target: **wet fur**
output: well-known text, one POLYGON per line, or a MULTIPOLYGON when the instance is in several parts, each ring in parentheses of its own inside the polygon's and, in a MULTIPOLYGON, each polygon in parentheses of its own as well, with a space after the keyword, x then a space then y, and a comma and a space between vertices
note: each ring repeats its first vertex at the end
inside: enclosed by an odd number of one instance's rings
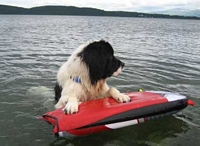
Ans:
POLYGON ((78 105, 82 102, 95 99, 111 96, 120 102, 127 102, 131 99, 125 95, 120 93, 116 88, 113 87, 109 88, 105 80, 110 77, 114 74, 114 75, 118 75, 121 71, 124 65, 120 60, 116 59, 114 55, 114 51, 111 45, 107 42, 103 40, 99 41, 92 41, 78 47, 75 51, 70 57, 68 61, 63 64, 60 68, 57 75, 57 82, 55 88, 55 99, 58 101, 54 108, 59 108, 64 107, 66 113, 71 114, 78 112, 78 105), (75 82, 74 79, 78 77, 82 82, 75 82))

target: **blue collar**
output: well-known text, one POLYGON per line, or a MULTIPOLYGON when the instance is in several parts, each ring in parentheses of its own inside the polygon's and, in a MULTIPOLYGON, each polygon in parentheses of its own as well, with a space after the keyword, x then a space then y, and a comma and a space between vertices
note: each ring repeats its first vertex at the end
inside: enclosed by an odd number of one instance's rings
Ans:
POLYGON ((77 83, 81 83, 81 78, 80 78, 77 76, 73 78, 73 81, 77 83))

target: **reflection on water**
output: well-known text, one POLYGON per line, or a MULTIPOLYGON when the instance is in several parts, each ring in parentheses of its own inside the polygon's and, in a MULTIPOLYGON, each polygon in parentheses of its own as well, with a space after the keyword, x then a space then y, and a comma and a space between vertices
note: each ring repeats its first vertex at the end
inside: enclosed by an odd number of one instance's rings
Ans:
POLYGON ((92 138, 92 143, 95 143, 95 145, 100 146, 104 146, 108 145, 108 142, 111 146, 114 142, 115 145, 141 145, 155 145, 159 143, 161 145, 170 145, 169 141, 163 141, 163 139, 169 138, 173 139, 178 137, 177 134, 182 133, 184 133, 188 131, 189 127, 186 123, 181 120, 177 119, 173 117, 168 117, 158 120, 152 121, 134 126, 124 128, 115 130, 108 131, 97 134, 92 135, 79 138, 78 137, 79 141, 76 140, 78 139, 67 140, 63 138, 57 139, 50 145, 55 146, 60 145, 65 145, 70 143, 74 145, 81 145, 79 144, 83 143, 86 145, 91 145, 91 140, 92 138), (172 124, 165 124, 167 123, 174 123, 172 124))

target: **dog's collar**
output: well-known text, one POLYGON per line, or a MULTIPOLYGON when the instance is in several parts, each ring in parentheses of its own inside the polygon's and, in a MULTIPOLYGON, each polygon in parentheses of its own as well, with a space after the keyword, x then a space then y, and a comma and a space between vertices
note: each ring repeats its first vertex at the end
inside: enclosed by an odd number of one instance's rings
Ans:
POLYGON ((74 77, 70 76, 70 79, 74 80, 73 81, 77 83, 81 83, 81 78, 77 77, 79 76, 74 77))

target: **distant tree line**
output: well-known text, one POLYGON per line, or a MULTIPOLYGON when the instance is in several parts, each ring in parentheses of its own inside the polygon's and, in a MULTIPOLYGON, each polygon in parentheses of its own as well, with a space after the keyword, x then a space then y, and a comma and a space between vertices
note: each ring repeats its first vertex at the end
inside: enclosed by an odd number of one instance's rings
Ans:
POLYGON ((104 16, 123 17, 135 17, 154 18, 164 18, 183 19, 200 19, 199 17, 183 16, 174 15, 156 14, 141 13, 135 12, 114 11, 106 11, 98 9, 92 8, 82 8, 70 6, 45 6, 29 8, 30 9, 26 8, 19 7, 4 5, 0 5, 0 14, 4 14, 21 15, 70 15, 89 16, 104 16))

